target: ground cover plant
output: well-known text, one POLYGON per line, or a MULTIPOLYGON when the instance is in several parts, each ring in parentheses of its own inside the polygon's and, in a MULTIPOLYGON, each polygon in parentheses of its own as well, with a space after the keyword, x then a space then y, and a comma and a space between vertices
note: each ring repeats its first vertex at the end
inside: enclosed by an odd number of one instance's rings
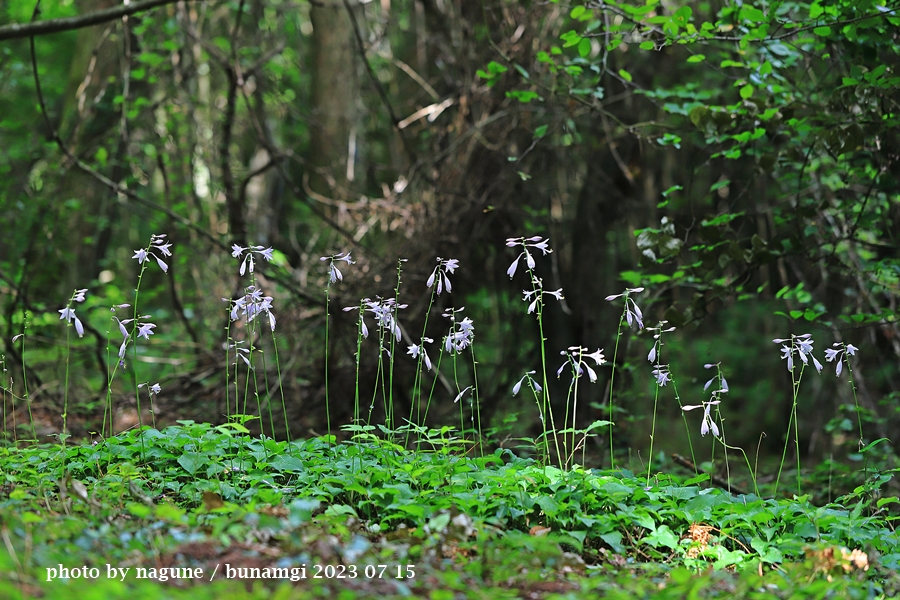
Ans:
MULTIPOLYGON (((637 475, 609 455, 609 468, 587 467, 586 440, 601 435, 614 439, 615 422, 604 418, 582 429, 574 419, 580 386, 593 384, 606 361, 603 351, 574 346, 561 351, 554 376, 568 380, 564 414, 556 416, 548 390, 548 351, 542 347, 542 364, 524 374, 510 393, 532 395, 544 429, 536 439, 519 439, 534 458, 522 458, 480 430, 474 324, 461 307, 444 309, 448 330, 438 345, 423 333, 402 355, 400 260, 394 298, 364 299, 345 310, 358 312, 357 358, 375 341, 379 375, 371 392, 357 386, 353 420, 336 433, 295 441, 277 441, 273 411, 285 411, 284 398, 268 379, 261 335, 277 331, 274 301, 257 287, 255 261, 272 259, 272 248, 234 246, 232 255, 249 281, 244 294, 228 302, 229 325, 223 347, 233 368, 226 371, 228 421, 219 425, 185 420, 159 430, 150 422, 116 432, 111 417, 92 440, 71 441, 65 430, 54 444, 39 444, 27 435, 0 449, 3 472, 0 532, 4 543, 2 591, 5 597, 104 597, 336 597, 635 597, 891 597, 900 590, 900 536, 895 527, 898 498, 881 493, 896 471, 865 462, 861 485, 832 502, 814 503, 799 459, 794 471, 796 492, 789 498, 777 494, 792 438, 788 437, 775 482, 762 485, 747 453, 727 443, 721 406, 730 390, 721 364, 703 365, 715 374, 702 386, 710 399, 698 405, 680 405, 685 429, 707 437, 728 466, 728 451, 744 460, 729 467, 725 479, 700 471, 693 445, 687 474, 664 459, 637 475), (428 427, 426 419, 441 373, 448 378, 459 413, 458 426, 428 427), (415 406, 408 416, 394 412, 393 372, 397 360, 416 361, 415 406), (699 422, 688 419, 694 409, 703 410, 699 422)), ((106 354, 112 364, 104 415, 113 415, 113 379, 131 351, 156 332, 147 308, 138 308, 141 280, 148 265, 167 273, 166 260, 176 249, 159 233, 133 255, 141 266, 132 304, 112 305, 109 343, 106 354)), ((524 310, 534 316, 541 337, 544 302, 563 300, 563 290, 545 291, 535 258, 552 252, 548 238, 533 236, 506 240, 516 254, 506 273, 525 275, 524 310)), ((809 333, 776 340, 792 377, 794 404, 807 366, 822 371, 809 333)), ((654 331, 645 369, 654 381, 657 401, 662 388, 675 387, 676 374, 663 360, 665 337, 676 329, 661 321, 654 331)), ((618 337, 644 328, 639 287, 605 298, 623 305, 618 337)), ((451 292, 458 260, 440 258, 426 284, 433 296, 451 292)), ((76 312, 87 291, 79 288, 58 312, 67 334, 83 335, 84 324, 76 312)), ((825 354, 836 375, 851 373, 855 346, 837 344, 825 354)), ((326 257, 329 288, 344 278, 335 261, 354 264, 347 252, 326 257)), ((135 382, 135 395, 152 403, 162 386, 135 382)), ((29 403, 10 386, 2 388, 12 402, 29 403)), ((876 440, 859 450, 865 456, 885 440, 876 440)))
POLYGON ((8 0, 0 8, 0 600, 8 598, 894 598, 900 593, 896 432, 900 427, 900 94, 900 7, 895 0, 573 0, 134 0, 8 0))

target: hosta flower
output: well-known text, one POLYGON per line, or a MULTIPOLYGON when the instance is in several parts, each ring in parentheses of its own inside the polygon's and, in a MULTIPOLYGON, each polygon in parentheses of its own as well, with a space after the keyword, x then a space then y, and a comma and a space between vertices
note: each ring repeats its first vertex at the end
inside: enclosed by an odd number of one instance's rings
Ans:
MULTIPOLYGON (((395 310, 404 309, 409 305, 403 304, 397 305, 394 298, 383 299, 376 297, 376 301, 371 301, 367 299, 363 301, 366 306, 365 310, 372 313, 375 317, 376 323, 380 331, 386 331, 393 335, 397 341, 401 341, 402 337, 401 329, 395 317, 395 310)), ((363 335, 367 338, 367 331, 364 327, 363 335)))
POLYGON ((534 276, 532 276, 533 291, 523 290, 523 300, 530 303, 527 309, 527 314, 531 314, 535 312, 542 300, 544 295, 549 295, 553 297, 558 301, 562 301, 564 298, 561 288, 555 291, 547 291, 543 289, 542 279, 534 276))
POLYGON ((65 320, 68 322, 73 322, 76 332, 80 338, 84 336, 84 328, 82 323, 75 314, 75 310, 71 308, 67 307, 58 311, 61 315, 59 320, 65 320))
POLYGON ((720 403, 720 400, 712 400, 698 405, 686 405, 682 407, 682 411, 690 411, 699 408, 703 408, 704 412, 701 427, 701 435, 704 436, 711 431, 715 437, 719 437, 719 430, 710 413, 711 407, 720 403))
POLYGON ((642 313, 635 301, 629 296, 633 293, 639 293, 643 291, 644 287, 628 288, 623 293, 611 295, 605 298, 606 301, 612 301, 620 297, 625 297, 625 302, 624 311, 627 323, 631 328, 635 322, 639 329, 643 329, 642 313))
POLYGON ((426 283, 426 287, 430 288, 437 283, 436 291, 437 295, 441 294, 445 287, 449 294, 452 292, 452 287, 449 279, 448 274, 453 274, 455 270, 459 265, 458 259, 444 259, 437 257, 438 264, 432 272, 426 283))
POLYGON ((837 360, 835 367, 836 376, 840 376, 843 369, 843 363, 847 356, 854 356, 859 349, 851 344, 844 345, 842 342, 837 342, 833 344, 833 348, 824 350, 827 362, 831 362, 837 360))
POLYGON ((537 372, 533 370, 526 373, 514 386, 512 390, 512 395, 515 397, 520 390, 523 383, 526 379, 531 383, 535 392, 542 392, 542 386, 531 377, 537 372))
MULTIPOLYGON (((252 285, 247 287, 245 295, 232 301, 232 307, 230 316, 232 321, 237 321, 242 314, 248 323, 252 322, 255 318, 261 314, 265 314, 267 316, 271 330, 275 330, 276 322, 275 315, 271 312, 273 299, 267 296, 263 296, 263 291, 252 285)), ((224 302, 230 300, 223 298, 224 302)))
POLYGON ((441 316, 448 317, 451 321, 451 327, 447 336, 445 337, 444 348, 448 353, 457 353, 461 352, 471 345, 474 340, 474 325, 472 320, 468 317, 463 318, 460 322, 456 320, 456 314, 464 310, 464 307, 459 309, 450 309, 441 316))
POLYGON ((652 373, 656 379, 657 385, 663 388, 667 383, 671 381, 671 376, 669 370, 668 365, 659 365, 653 369, 652 373))
POLYGON ((425 348, 424 343, 433 343, 433 338, 423 337, 423 344, 419 345, 408 345, 408 354, 417 359, 421 356, 428 370, 432 370, 433 366, 425 348))
POLYGON ((560 352, 560 355, 566 356, 566 360, 557 371, 558 378, 566 366, 570 365, 573 375, 573 380, 581 377, 586 371, 592 384, 597 381, 597 374, 591 366, 585 362, 586 357, 592 359, 598 367, 606 361, 600 349, 590 354, 587 348, 579 346, 572 346, 565 350, 560 352))
POLYGON ((270 247, 267 248, 261 245, 244 247, 237 244, 232 244, 232 257, 236 258, 240 258, 242 254, 245 254, 239 270, 241 277, 249 270, 250 274, 254 272, 254 254, 261 255, 267 262, 272 260, 274 250, 270 247))
POLYGON ((510 247, 522 246, 523 250, 510 265, 506 272, 511 279, 514 276, 520 259, 524 258, 528 269, 533 270, 536 264, 533 256, 529 248, 539 249, 544 256, 552 252, 548 245, 549 238, 542 239, 541 236, 534 236, 527 238, 522 237, 516 238, 508 238, 505 246, 510 247))
POLYGON ((337 261, 344 261, 349 265, 354 263, 351 258, 351 253, 349 251, 342 253, 328 256, 320 257, 319 261, 329 261, 329 284, 335 283, 338 281, 342 281, 343 277, 341 272, 334 263, 337 261))
POLYGON ((71 307, 74 302, 84 302, 87 291, 87 288, 75 290, 68 304, 65 308, 59 310, 60 316, 60 320, 64 320, 68 323, 72 323, 79 337, 83 337, 84 333, 84 327, 82 322, 75 314, 75 309, 71 307))
MULTIPOLYGON (((715 376, 706 382, 703 389, 706 391, 716 379, 720 379, 720 387, 719 391, 723 393, 728 393, 729 389, 727 381, 723 375, 722 375, 720 369, 715 376)), ((718 368, 720 363, 709 363, 704 365, 704 369, 718 368)))
POLYGON ((154 252, 158 252, 165 256, 173 256, 169 248, 173 245, 165 240, 167 234, 151 234, 150 242, 147 248, 143 248, 136 250, 132 258, 137 259, 140 265, 147 261, 152 257, 155 259, 158 265, 165 274, 168 270, 168 265, 154 252))
POLYGON ((813 341, 810 333, 806 334, 796 335, 792 334, 790 339, 774 339, 773 342, 783 344, 781 348, 782 359, 787 361, 787 369, 793 372, 794 362, 794 354, 796 353, 804 365, 808 365, 811 358, 816 371, 820 374, 823 367, 813 354, 813 341))

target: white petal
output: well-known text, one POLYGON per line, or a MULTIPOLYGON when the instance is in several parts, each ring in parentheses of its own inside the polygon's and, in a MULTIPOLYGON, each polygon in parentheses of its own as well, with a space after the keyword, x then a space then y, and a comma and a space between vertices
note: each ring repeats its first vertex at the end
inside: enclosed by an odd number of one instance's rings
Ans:
POLYGON ((512 395, 515 396, 520 390, 522 384, 525 378, 524 377, 518 381, 514 386, 512 390, 512 395))
POLYGON ((836 376, 840 376, 842 372, 842 367, 843 361, 838 361, 836 364, 836 376))
POLYGON ((431 288, 434 283, 435 279, 436 271, 433 271, 432 273, 426 282, 426 287, 431 288))
POLYGON ((507 274, 511 279, 514 275, 516 271, 519 260, 518 256, 512 263, 508 269, 507 270, 507 274))
POLYGON ((656 357, 656 345, 654 344, 649 354, 648 355, 647 360, 651 363, 655 361, 656 357))

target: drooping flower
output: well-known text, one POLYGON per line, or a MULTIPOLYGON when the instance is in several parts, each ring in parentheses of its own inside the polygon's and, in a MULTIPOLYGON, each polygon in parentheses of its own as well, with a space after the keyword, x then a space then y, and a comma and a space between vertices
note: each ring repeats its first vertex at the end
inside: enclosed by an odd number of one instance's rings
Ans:
POLYGON ((73 323, 76 332, 79 337, 83 337, 84 333, 84 327, 82 322, 75 314, 75 309, 71 307, 73 303, 77 302, 79 303, 84 302, 87 291, 87 288, 75 290, 66 307, 58 311, 60 314, 60 320, 64 320, 68 323, 73 323))
POLYGON ((341 272, 334 263, 337 261, 344 261, 349 265, 355 263, 351 258, 351 251, 328 256, 320 257, 319 261, 329 261, 329 285, 343 280, 343 276, 341 272))
POLYGON ((452 286, 448 274, 453 274, 455 270, 459 265, 458 259, 444 259, 437 257, 438 265, 435 267, 425 285, 429 288, 436 284, 436 294, 440 295, 445 287, 448 293, 452 293, 452 286))
POLYGON ((641 310, 632 298, 630 297, 632 293, 639 293, 645 290, 642 286, 637 288, 627 288, 623 293, 610 295, 605 298, 606 301, 612 301, 620 297, 625 297, 625 302, 624 311, 627 324, 631 327, 636 323, 639 329, 643 329, 642 313, 641 310))
POLYGON ((173 245, 165 240, 167 234, 152 234, 150 240, 150 242, 147 248, 143 248, 136 250, 132 258, 137 259, 138 263, 142 264, 147 261, 152 256, 156 261, 161 270, 166 274, 168 270, 168 265, 154 252, 156 251, 167 257, 173 255, 169 249, 173 245))
MULTIPOLYGON (((252 322, 255 318, 261 314, 265 314, 268 318, 270 329, 274 332, 276 324, 276 320, 272 310, 272 305, 273 299, 268 296, 263 296, 263 292, 255 286, 247 286, 245 295, 232 301, 232 306, 230 316, 232 321, 237 321, 242 315, 248 323, 252 322)), ((223 298, 224 301, 229 302, 228 299, 223 298)))
POLYGON ((835 367, 836 376, 840 376, 843 369, 843 364, 847 356, 854 356, 859 349, 851 344, 845 344, 841 342, 835 342, 832 348, 825 350, 826 361, 831 362, 837 360, 835 367))
POLYGON ((791 338, 778 338, 773 340, 774 343, 782 344, 781 351, 782 355, 782 359, 787 361, 787 369, 793 372, 794 362, 794 354, 796 353, 804 365, 808 365, 811 358, 816 371, 820 374, 823 367, 813 354, 813 347, 814 341, 809 333, 798 335, 791 334, 791 338))
POLYGON ((524 257, 526 265, 529 271, 534 269, 536 265, 534 258, 529 248, 534 248, 541 251, 543 256, 552 252, 548 245, 549 238, 542 239, 541 236, 533 236, 528 238, 522 237, 506 239, 506 247, 512 247, 521 246, 522 250, 508 268, 507 273, 511 279, 515 274, 520 260, 524 257))
POLYGON ((682 411, 690 411, 699 408, 703 408, 704 412, 701 425, 701 435, 704 436, 711 431, 715 437, 719 437, 719 430, 710 413, 711 407, 720 403, 720 400, 712 400, 701 403, 701 405, 686 405, 682 407, 682 411))
POLYGON ((587 371, 591 383, 595 383, 598 378, 594 369, 584 360, 588 358, 593 360, 598 367, 606 361, 600 348, 594 352, 588 352, 588 348, 577 346, 571 346, 566 350, 560 351, 560 355, 565 356, 566 360, 557 371, 558 378, 567 365, 570 365, 573 375, 573 380, 579 378, 587 371))
POLYGON ((512 395, 516 396, 520 390, 523 382, 527 379, 532 386, 535 392, 538 393, 542 391, 542 386, 536 381, 531 377, 536 373, 535 369, 530 371, 526 372, 524 376, 515 384, 512 390, 512 395))
POLYGON ((424 344, 433 342, 433 338, 423 337, 423 343, 420 345, 408 345, 408 354, 417 359, 421 356, 426 366, 427 370, 432 370, 433 366, 424 344))

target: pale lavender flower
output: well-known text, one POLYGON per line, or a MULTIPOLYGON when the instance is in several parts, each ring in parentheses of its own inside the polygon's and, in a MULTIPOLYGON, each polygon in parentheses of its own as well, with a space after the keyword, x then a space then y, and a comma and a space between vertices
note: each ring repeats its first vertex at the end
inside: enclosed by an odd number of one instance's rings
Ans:
POLYGON ((152 256, 156 261, 161 270, 166 274, 168 270, 168 265, 154 252, 157 251, 164 256, 172 256, 170 249, 171 243, 165 242, 166 234, 151 234, 149 246, 135 251, 133 258, 137 259, 139 264, 143 264, 152 256))
POLYGON ((244 254, 239 271, 241 277, 248 271, 253 274, 255 263, 254 254, 261 255, 267 262, 273 260, 273 248, 260 245, 252 245, 248 247, 244 247, 237 244, 232 244, 232 258, 239 258, 244 254))
POLYGON ((142 337, 148 340, 150 335, 154 335, 152 330, 157 326, 155 324, 147 322, 137 323, 138 329, 137 337, 142 337))
POLYGON ((790 338, 783 339, 779 338, 773 340, 773 342, 782 344, 781 351, 782 355, 782 359, 787 361, 787 369, 793 372, 794 362, 793 357, 796 352, 804 365, 808 365, 811 358, 816 371, 820 374, 823 367, 813 354, 813 345, 814 341, 809 333, 805 334, 797 335, 792 334, 790 338), (788 341, 791 345, 785 345, 788 341))
POLYGON ((57 311, 61 313, 60 320, 64 319, 68 322, 74 322, 75 330, 79 337, 83 337, 84 333, 84 328, 82 323, 75 314, 75 310, 71 308, 67 307, 57 311))
POLYGON ((639 293, 645 290, 642 286, 637 288, 628 288, 623 293, 607 296, 604 300, 611 301, 623 296, 625 297, 625 303, 624 310, 627 323, 631 328, 635 322, 639 329, 643 329, 642 313, 635 301, 629 296, 633 293, 639 293))
POLYGON ((846 356, 854 356, 859 349, 851 344, 844 344, 841 342, 837 342, 833 344, 833 348, 827 349, 825 351, 826 361, 831 362, 837 360, 835 368, 836 376, 841 376, 844 361, 847 360, 846 356))
POLYGON ((456 397, 454 400, 454 403, 458 403, 461 398, 468 392, 472 389, 472 386, 466 386, 456 397))
POLYGON ((451 319, 451 327, 447 336, 445 337, 444 348, 448 353, 457 353, 461 352, 471 345, 474 340, 474 324, 470 317, 464 317, 461 321, 457 321, 456 314, 463 311, 464 307, 457 309, 450 308, 442 316, 451 319))
POLYGON ((533 291, 523 290, 523 300, 530 303, 527 309, 527 314, 531 314, 535 312, 540 304, 542 304, 544 294, 552 296, 561 302, 564 298, 561 288, 555 291, 544 291, 543 286, 542 279, 532 275, 532 279, 533 291))
POLYGON ((717 374, 712 378, 706 382, 703 388, 705 392, 715 380, 719 379, 720 387, 719 392, 725 393, 729 393, 729 387, 727 381, 721 371, 720 367, 720 363, 708 363, 704 365, 704 369, 717 368, 717 374))
POLYGON ((136 387, 141 388, 147 386, 150 394, 152 396, 158 395, 161 391, 160 383, 158 383, 151 385, 148 383, 141 383, 136 387))
POLYGON ((519 261, 524 257, 526 265, 529 271, 533 270, 536 264, 534 258, 528 248, 534 248, 540 250, 544 256, 552 252, 548 245, 549 238, 542 239, 541 236, 533 236, 528 238, 522 237, 506 239, 506 247, 512 247, 521 246, 523 250, 510 265, 506 272, 511 279, 515 275, 519 261))
POLYGON ((229 345, 228 348, 234 350, 235 354, 235 362, 231 364, 236 366, 238 357, 242 360, 249 369, 253 369, 253 366, 250 362, 248 357, 249 353, 249 349, 240 347, 240 344, 244 343, 244 340, 239 340, 234 343, 229 345))
POLYGON ((512 390, 512 395, 516 396, 518 392, 519 392, 524 381, 527 379, 534 385, 536 386, 535 390, 540 391, 541 389, 537 382, 534 382, 531 376, 537 372, 533 370, 525 373, 525 374, 514 386, 512 390))
POLYGON ((444 288, 451 294, 452 288, 451 283, 448 277, 448 273, 453 274, 455 270, 459 265, 458 259, 444 259, 437 257, 438 264, 432 272, 425 285, 430 289, 435 283, 437 284, 436 291, 437 295, 441 294, 444 288))
POLYGON ((719 430, 716 424, 710 414, 711 407, 720 403, 720 400, 711 400, 698 405, 686 405, 682 407, 682 411, 690 411, 699 408, 704 408, 704 413, 701 425, 701 435, 704 436, 711 431, 715 437, 719 437, 719 430))
POLYGON ((73 323, 75 330, 79 337, 83 337, 84 333, 84 327, 82 322, 75 314, 75 309, 71 307, 74 302, 83 303, 88 290, 86 289, 76 289, 73 293, 68 304, 65 308, 59 310, 60 315, 60 320, 64 320, 68 323, 73 323))
POLYGON ((666 386, 667 383, 671 381, 671 378, 668 365, 657 365, 652 371, 652 373, 655 377, 658 386, 662 387, 666 386))
POLYGON ((560 351, 560 355, 565 356, 566 360, 557 371, 558 378, 566 366, 570 365, 573 375, 573 380, 579 378, 587 371, 591 383, 595 383, 598 378, 596 373, 590 365, 585 362, 586 357, 592 359, 598 367, 605 362, 605 358, 602 353, 603 351, 599 349, 593 353, 589 353, 587 348, 579 346, 571 346, 566 350, 560 351))
MULTIPOLYGON (((276 324, 276 320, 272 310, 272 305, 273 299, 267 296, 263 296, 263 291, 252 285, 247 287, 245 295, 232 301, 231 320, 235 321, 239 319, 241 315, 245 318, 247 323, 252 322, 259 315, 264 314, 267 316, 271 330, 274 332, 276 324)), ((227 298, 222 300, 229 301, 227 298)))
MULTIPOLYGON (((382 299, 377 296, 375 301, 371 301, 367 299, 363 301, 366 306, 365 310, 374 314, 379 331, 384 332, 388 332, 394 336, 396 341, 401 341, 402 337, 401 329, 395 315, 397 310, 404 309, 409 305, 403 304, 397 305, 394 298, 382 299)), ((367 331, 364 331, 364 336, 367 337, 367 331)))
POLYGON ((351 258, 351 252, 349 251, 343 253, 321 257, 320 257, 319 261, 329 261, 329 284, 335 283, 338 281, 342 281, 343 277, 341 272, 334 263, 337 261, 344 261, 349 265, 355 263, 351 258))
POLYGON ((433 343, 433 338, 423 337, 423 343, 420 345, 408 345, 408 354, 417 359, 421 356, 426 366, 427 370, 432 370, 433 366, 425 348, 424 343, 433 343))

